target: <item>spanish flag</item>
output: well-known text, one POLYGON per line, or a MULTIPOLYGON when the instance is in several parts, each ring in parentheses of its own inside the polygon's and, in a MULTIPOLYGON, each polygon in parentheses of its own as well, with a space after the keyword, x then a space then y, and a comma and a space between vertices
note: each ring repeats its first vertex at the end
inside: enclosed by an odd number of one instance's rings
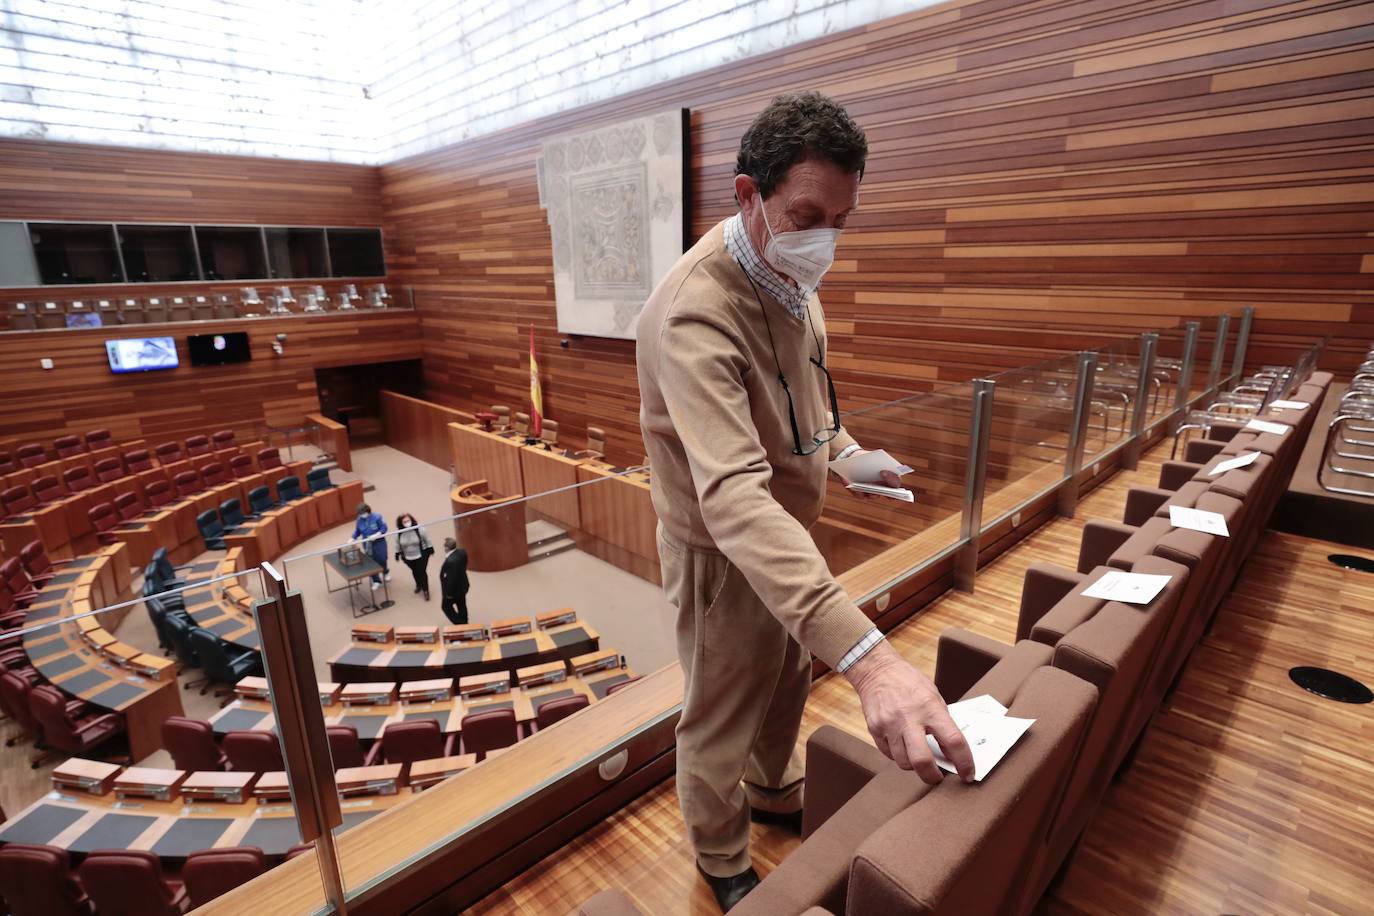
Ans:
POLYGON ((534 346, 534 332, 532 324, 530 330, 530 351, 529 356, 530 374, 531 436, 538 439, 542 434, 542 395, 534 346))

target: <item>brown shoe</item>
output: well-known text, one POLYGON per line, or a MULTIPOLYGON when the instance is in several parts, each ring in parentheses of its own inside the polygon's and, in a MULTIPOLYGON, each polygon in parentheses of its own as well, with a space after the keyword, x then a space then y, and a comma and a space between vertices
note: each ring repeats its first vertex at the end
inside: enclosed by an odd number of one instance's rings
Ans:
POLYGON ((738 903, 759 884, 759 878, 752 867, 740 874, 729 877, 716 877, 708 874, 697 864, 697 870, 706 881, 723 913, 726 913, 738 903))

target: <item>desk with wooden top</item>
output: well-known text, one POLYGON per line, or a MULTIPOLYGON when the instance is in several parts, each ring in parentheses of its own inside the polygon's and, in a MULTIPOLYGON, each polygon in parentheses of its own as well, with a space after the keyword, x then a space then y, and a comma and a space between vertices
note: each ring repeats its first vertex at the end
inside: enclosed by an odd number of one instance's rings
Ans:
POLYGON ((338 682, 400 682, 502 671, 513 674, 520 668, 576 657, 599 649, 599 635, 588 623, 574 622, 562 626, 483 641, 430 645, 419 645, 393 642, 352 642, 334 654, 329 661, 331 680, 338 682))
POLYGON ((528 562, 529 556, 526 505, 519 501, 518 490, 514 495, 498 496, 492 493, 485 478, 458 485, 451 492, 451 510, 456 517, 454 523, 455 537, 468 553, 468 570, 490 572, 515 568, 528 562))
POLYGON ((364 484, 360 479, 306 494, 302 498, 266 511, 255 518, 246 519, 237 532, 224 535, 225 545, 231 548, 243 548, 243 568, 258 566, 261 562, 275 560, 291 547, 351 518, 353 507, 363 500, 364 484))
POLYGON ((526 492, 521 464, 521 453, 525 437, 512 433, 506 434, 484 431, 477 425, 449 423, 448 427, 453 445, 454 467, 457 481, 485 480, 494 493, 505 496, 526 492))
POLYGON ((161 748, 161 725, 168 716, 184 714, 173 663, 158 656, 147 655, 114 640, 97 614, 75 621, 76 616, 129 598, 128 547, 117 543, 72 563, 80 573, 74 581, 45 588, 28 610, 26 625, 56 624, 24 635, 23 646, 33 666, 49 682, 68 694, 106 711, 119 713, 125 721, 130 750, 136 761, 161 748))

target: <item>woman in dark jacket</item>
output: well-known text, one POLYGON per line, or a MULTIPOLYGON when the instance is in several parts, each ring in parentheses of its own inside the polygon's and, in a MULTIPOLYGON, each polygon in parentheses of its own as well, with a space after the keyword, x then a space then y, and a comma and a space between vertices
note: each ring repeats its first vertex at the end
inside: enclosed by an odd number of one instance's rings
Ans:
POLYGON ((430 600, 430 592, 427 566, 434 549, 424 530, 418 526, 413 516, 408 513, 403 513, 396 518, 397 544, 396 558, 403 561, 411 570, 415 583, 415 593, 423 593, 426 601, 430 600))

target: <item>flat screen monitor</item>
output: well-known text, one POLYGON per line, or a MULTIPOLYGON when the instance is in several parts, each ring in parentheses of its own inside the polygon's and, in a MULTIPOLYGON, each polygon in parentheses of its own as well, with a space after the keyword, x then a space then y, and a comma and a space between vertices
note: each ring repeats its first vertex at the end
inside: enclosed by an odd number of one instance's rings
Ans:
POLYGON ((244 332, 228 332, 230 333, 189 335, 187 341, 191 364, 195 366, 206 366, 249 361, 251 357, 248 334, 244 332))
POLYGON ((93 328, 102 326, 102 316, 96 312, 77 312, 65 314, 65 322, 67 328, 93 328))
POLYGON ((107 354, 111 370, 117 373, 124 373, 176 368, 179 364, 175 342, 172 337, 149 337, 106 341, 107 354))

